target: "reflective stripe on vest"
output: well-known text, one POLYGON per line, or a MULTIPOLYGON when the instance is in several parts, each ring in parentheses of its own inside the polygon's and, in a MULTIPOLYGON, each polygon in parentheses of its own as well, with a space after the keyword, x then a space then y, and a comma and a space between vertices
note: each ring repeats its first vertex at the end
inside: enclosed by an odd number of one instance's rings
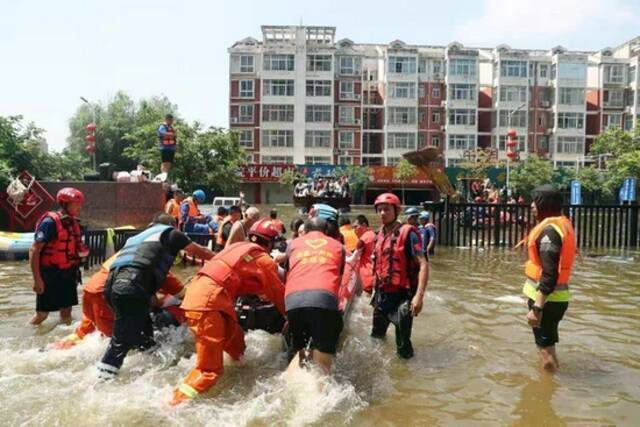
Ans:
POLYGON ((41 253, 40 262, 42 267, 49 267, 54 266, 61 269, 68 269, 76 266, 80 264, 80 259, 78 253, 81 243, 81 231, 77 220, 69 216, 64 216, 57 212, 46 212, 38 221, 36 225, 36 231, 45 218, 50 218, 54 221, 56 228, 56 239, 46 243, 41 253))
POLYGON ((569 286, 568 285, 576 252, 576 241, 574 229, 569 219, 564 216, 548 217, 538 224, 530 233, 527 238, 528 254, 528 260, 525 267, 525 274, 527 278, 523 287, 523 293, 528 297, 535 300, 543 270, 536 242, 541 233, 547 226, 551 226, 557 231, 561 238, 562 244, 558 269, 558 275, 557 284, 554 290, 547 298, 548 301, 559 302, 567 302, 570 298, 569 286))

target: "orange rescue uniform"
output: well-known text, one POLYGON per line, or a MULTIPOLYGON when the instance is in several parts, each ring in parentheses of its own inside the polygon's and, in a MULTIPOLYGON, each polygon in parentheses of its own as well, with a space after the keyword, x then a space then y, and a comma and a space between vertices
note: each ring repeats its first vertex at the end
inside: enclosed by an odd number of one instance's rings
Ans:
POLYGON ((346 224, 341 226, 339 230, 343 238, 345 247, 349 252, 353 252, 357 249, 358 241, 358 237, 356 233, 350 224, 346 224))

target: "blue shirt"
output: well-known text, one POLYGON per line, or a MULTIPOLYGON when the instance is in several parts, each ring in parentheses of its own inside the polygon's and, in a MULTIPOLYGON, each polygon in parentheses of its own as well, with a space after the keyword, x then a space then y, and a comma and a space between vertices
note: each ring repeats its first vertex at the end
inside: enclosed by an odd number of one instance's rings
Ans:
POLYGON ((158 138, 159 140, 160 149, 162 150, 169 151, 176 151, 176 144, 168 145, 163 144, 164 136, 165 136, 168 131, 169 133, 170 128, 166 123, 162 123, 159 127, 157 131, 158 138))
POLYGON ((35 232, 34 238, 35 242, 40 243, 47 243, 56 239, 57 237, 57 231, 55 222, 52 218, 48 217, 41 222, 35 232))
POLYGON ((408 258, 412 258, 423 254, 422 247, 422 238, 414 231, 410 231, 408 238, 407 245, 405 245, 405 251, 408 258))
POLYGON ((423 251, 426 253, 429 243, 437 237, 437 233, 435 227, 431 224, 427 224, 419 229, 422 237, 423 251))

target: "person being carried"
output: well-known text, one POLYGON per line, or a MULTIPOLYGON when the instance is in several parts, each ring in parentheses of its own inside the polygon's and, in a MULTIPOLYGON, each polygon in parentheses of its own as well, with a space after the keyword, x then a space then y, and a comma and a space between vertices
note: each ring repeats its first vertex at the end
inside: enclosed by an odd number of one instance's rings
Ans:
POLYGON ((153 299, 167 277, 176 257, 181 250, 194 257, 205 260, 212 258, 213 254, 210 250, 193 242, 183 233, 175 228, 175 223, 172 217, 164 213, 157 213, 146 230, 128 239, 123 247, 111 264, 104 292, 104 296, 114 314, 113 332, 109 345, 98 367, 101 378, 106 379, 115 377, 121 367, 128 352, 132 349, 149 350, 156 346, 153 339, 152 322, 149 311, 153 303, 153 299))
POLYGON ((168 174, 174 161, 175 154, 177 149, 176 131, 173 126, 174 118, 172 114, 166 114, 165 120, 158 128, 157 132, 159 143, 159 147, 161 155, 161 173, 168 174))
POLYGON ((205 201, 206 196, 203 190, 195 190, 192 194, 192 196, 185 199, 180 206, 180 219, 179 224, 182 231, 186 233, 213 234, 217 232, 218 226, 216 222, 209 216, 202 214, 198 206, 205 201))
POLYGON ((76 217, 80 212, 85 200, 84 194, 75 188, 67 187, 59 190, 56 196, 56 201, 59 206, 59 210, 45 213, 36 224, 35 239, 29 253, 30 265, 34 280, 33 290, 36 294, 36 312, 29 323, 33 325, 40 325, 48 316, 49 312, 59 310, 62 323, 71 324, 72 306, 78 305, 77 285, 80 281, 80 275, 79 266, 82 258, 88 256, 89 250, 84 244, 82 240, 80 225, 76 217))
POLYGON ((382 225, 375 238, 373 254, 373 267, 375 278, 375 292, 371 302, 374 308, 371 337, 384 338, 389 325, 393 323, 396 329, 396 340, 397 354, 400 358, 407 359, 413 357, 414 351, 411 341, 413 317, 418 316, 422 310, 424 296, 428 283, 428 259, 422 250, 422 243, 417 229, 409 224, 402 224, 397 220, 401 207, 401 202, 393 193, 383 193, 376 198, 374 205, 382 225))
POLYGON ((225 246, 226 247, 234 243, 245 241, 247 237, 247 232, 252 226, 255 223, 259 220, 260 216, 260 212, 258 208, 254 207, 249 207, 245 213, 245 218, 240 220, 233 223, 227 240, 225 246))
POLYGON ((169 214, 175 219, 176 223, 180 223, 180 209, 181 205, 185 198, 184 191, 178 188, 173 189, 173 197, 166 202, 165 207, 165 213, 169 214))
POLYGON ((354 252, 357 248, 358 241, 358 237, 351 224, 350 218, 346 215, 340 215, 339 220, 339 230, 344 242, 345 247, 350 253, 354 252))
POLYGON ((269 256, 275 238, 280 234, 269 219, 262 219, 254 224, 249 231, 249 241, 236 243, 228 246, 205 264, 188 287, 182 305, 190 329, 195 336, 196 344, 196 366, 175 390, 171 404, 176 405, 200 395, 215 385, 224 372, 223 361, 223 352, 227 353, 235 360, 239 360, 245 351, 244 333, 237 319, 234 306, 237 297, 241 295, 261 295, 274 304, 280 312, 284 315, 284 286, 277 274, 277 265, 269 256))
POLYGON ((437 231, 436 227, 430 220, 430 214, 426 211, 422 211, 419 216, 419 220, 420 226, 419 228, 422 240, 423 248, 423 252, 427 253, 429 257, 435 255, 435 245, 437 237, 437 231))
POLYGON ((569 283, 577 249, 575 232, 570 220, 562 214, 562 194, 552 185, 543 185, 534 189, 532 193, 533 201, 531 205, 533 215, 537 217, 538 223, 530 232, 527 239, 528 260, 525 267, 526 280, 522 291, 528 299, 527 323, 531 326, 543 368, 548 371, 554 371, 559 368, 555 345, 559 340, 558 327, 568 307, 570 298, 569 283))

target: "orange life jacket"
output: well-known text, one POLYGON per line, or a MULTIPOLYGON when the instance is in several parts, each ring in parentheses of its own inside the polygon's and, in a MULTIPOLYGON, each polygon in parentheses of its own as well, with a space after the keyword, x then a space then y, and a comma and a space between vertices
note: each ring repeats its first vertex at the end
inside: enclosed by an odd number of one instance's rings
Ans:
POLYGON ((350 224, 342 225, 339 230, 341 235, 342 235, 345 247, 348 251, 353 252, 357 247, 358 237, 350 224))
POLYGON ((548 301, 569 301, 569 290, 568 285, 577 249, 575 233, 573 226, 569 219, 565 216, 547 217, 532 229, 527 238, 528 256, 528 260, 525 266, 525 274, 528 279, 523 290, 526 295, 534 300, 537 290, 537 286, 542 274, 543 269, 538 249, 536 245, 536 241, 544 229, 549 225, 553 227, 561 237, 562 241, 562 246, 560 256, 557 284, 553 292, 548 297, 548 301))
POLYGON ((225 247, 228 236, 223 236, 223 227, 228 223, 232 224, 236 221, 232 221, 232 217, 229 215, 222 220, 219 224, 218 230, 216 238, 216 245, 219 247, 225 247))
POLYGON ((382 226, 375 238, 373 252, 374 258, 373 267, 375 278, 375 283, 376 289, 382 289, 383 291, 392 293, 405 289, 411 290, 417 283, 417 277, 418 269, 410 255, 405 253, 405 246, 410 233, 415 230, 414 226, 407 224, 403 224, 398 226, 392 231, 385 235, 384 230, 382 226))
POLYGON ((188 197, 182 202, 180 206, 187 204, 189 208, 186 219, 180 213, 180 208, 178 208, 179 216, 179 226, 182 230, 184 223, 190 222, 191 218, 194 218, 202 214, 201 213, 196 202, 194 201, 192 197, 188 197))
POLYGON ((165 207, 165 212, 167 213, 176 219, 176 222, 179 222, 180 212, 180 203, 178 203, 174 198, 171 199, 166 202, 165 207))
POLYGON ((46 212, 38 221, 36 225, 36 231, 45 218, 50 218, 55 222, 57 237, 56 239, 46 243, 41 253, 40 261, 40 265, 44 267, 50 267, 54 266, 60 269, 68 269, 76 266, 80 264, 79 252, 83 246, 80 226, 77 220, 70 216, 64 215, 59 212, 46 212))
POLYGON ((289 269, 286 277, 285 300, 295 293, 307 291, 323 291, 335 297, 337 309, 337 304, 341 280, 341 270, 344 263, 344 249, 338 241, 318 231, 312 231, 292 241, 289 251, 289 269))

